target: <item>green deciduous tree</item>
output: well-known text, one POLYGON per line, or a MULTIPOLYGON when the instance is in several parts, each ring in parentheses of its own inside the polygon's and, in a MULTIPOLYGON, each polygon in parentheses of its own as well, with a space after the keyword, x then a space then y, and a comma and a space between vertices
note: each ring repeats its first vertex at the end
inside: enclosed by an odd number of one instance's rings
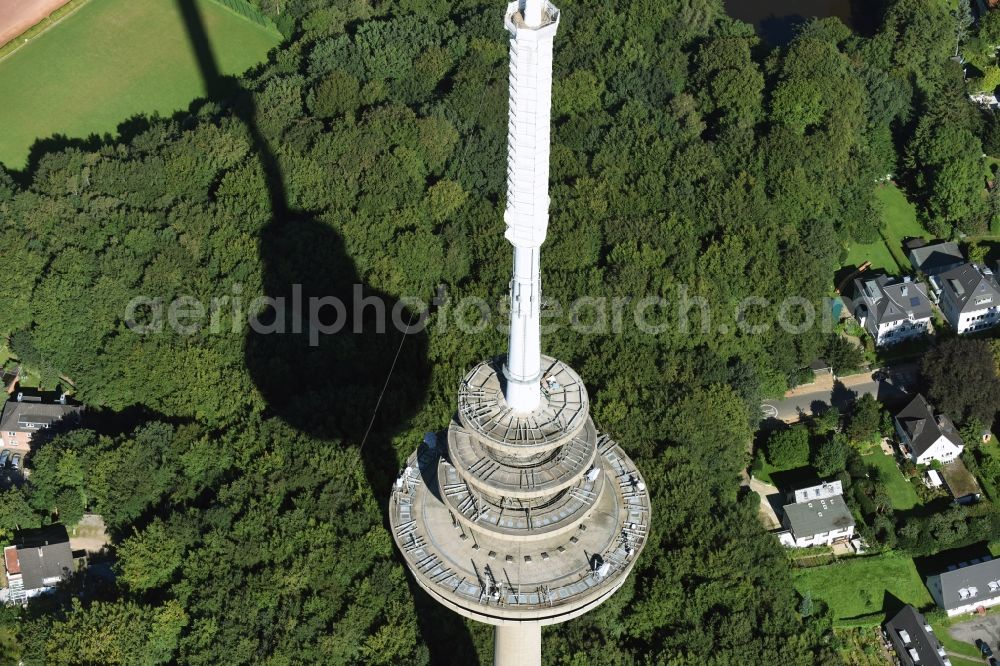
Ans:
POLYGON ((845 431, 851 443, 858 445, 867 445, 875 442, 883 435, 881 431, 884 421, 885 411, 882 405, 873 395, 865 393, 856 400, 851 407, 845 431))
POLYGON ((807 463, 809 458, 809 432, 804 426, 794 426, 784 430, 777 431, 768 438, 767 447, 768 461, 774 466, 786 469, 803 465, 807 463))
POLYGON ((835 476, 845 470, 849 448, 847 437, 842 433, 835 433, 830 437, 816 444, 810 457, 810 462, 821 478, 827 478, 835 476))
POLYGON ((954 338, 943 342, 924 355, 921 366, 921 373, 927 385, 927 397, 936 408, 944 412, 961 424, 975 418, 981 423, 993 423, 1000 400, 1000 379, 997 374, 995 362, 988 342, 963 338, 954 338))

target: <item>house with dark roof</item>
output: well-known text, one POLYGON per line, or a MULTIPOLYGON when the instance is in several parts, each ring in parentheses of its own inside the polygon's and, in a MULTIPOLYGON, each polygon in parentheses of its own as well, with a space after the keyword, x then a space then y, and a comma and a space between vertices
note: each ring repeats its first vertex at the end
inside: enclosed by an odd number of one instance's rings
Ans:
POLYGON ((53 525, 43 529, 22 531, 16 535, 15 544, 4 548, 4 564, 8 585, 6 597, 9 602, 26 603, 28 599, 51 590, 74 570, 74 561, 67 533, 62 525, 53 525))
POLYGON ((1000 603, 1000 560, 995 560, 988 555, 980 558, 950 566, 944 572, 927 578, 927 587, 934 601, 951 617, 976 611, 980 608, 988 608, 1000 603))
POLYGON ((26 392, 18 392, 14 398, 7 401, 0 413, 0 448, 25 455, 30 449, 31 443, 51 434, 60 427, 70 427, 76 425, 81 419, 83 407, 70 401, 65 396, 30 394, 26 392))
POLYGON ((990 328, 1000 323, 1000 288, 991 269, 977 264, 964 264, 959 267, 942 273, 933 279, 935 286, 940 289, 940 304, 941 310, 948 322, 959 335, 990 328))
POLYGON ((951 241, 926 244, 921 242, 908 245, 909 259, 914 270, 928 276, 932 276, 961 266, 966 260, 958 245, 951 241))
POLYGON ((955 460, 961 453, 964 447, 962 440, 954 424, 946 414, 935 414, 932 407, 922 395, 918 394, 912 401, 897 414, 894 420, 896 432, 906 452, 915 464, 929 464, 933 459, 945 463, 955 460))
POLYGON ((800 501, 783 506, 782 525, 787 529, 778 534, 779 540, 783 545, 799 548, 820 545, 829 545, 841 541, 849 541, 854 533, 855 521, 842 496, 838 494, 800 501))
POLYGON ((886 346, 927 334, 931 329, 931 306, 924 286, 908 277, 901 279, 880 275, 855 279, 854 315, 875 341, 876 346, 886 346))
POLYGON ((898 662, 901 666, 952 666, 943 646, 934 634, 933 629, 923 616, 912 605, 907 605, 883 625, 883 636, 892 646, 897 656, 898 662))

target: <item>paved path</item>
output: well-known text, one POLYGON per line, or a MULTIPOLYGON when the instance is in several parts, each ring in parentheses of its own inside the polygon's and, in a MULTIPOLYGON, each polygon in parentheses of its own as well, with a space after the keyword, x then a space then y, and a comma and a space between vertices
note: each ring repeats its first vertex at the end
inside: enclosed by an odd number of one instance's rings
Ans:
POLYGON ((100 552, 108 543, 108 537, 102 516, 95 514, 85 514, 79 523, 70 529, 69 536, 70 548, 75 551, 84 550, 90 553, 100 552))
POLYGON ((909 362, 882 369, 888 373, 887 377, 876 380, 871 372, 837 378, 832 387, 818 384, 813 390, 804 391, 797 389, 781 400, 769 400, 761 406, 765 418, 775 418, 788 422, 797 421, 804 415, 812 414, 819 408, 833 404, 842 409, 851 401, 851 391, 858 396, 868 393, 874 396, 885 404, 897 404, 903 402, 912 396, 912 390, 919 379, 919 370, 916 362, 909 362))
POLYGON ((760 514, 762 521, 767 529, 776 529, 780 527, 780 521, 778 517, 777 512, 783 504, 782 496, 777 487, 752 477, 748 478, 744 477, 750 489, 757 493, 760 498, 760 514))
MULTIPOLYGON (((1000 615, 993 614, 981 617, 975 615, 967 621, 954 624, 946 630, 955 639, 975 646, 976 638, 986 641, 995 654, 1000 650, 1000 615)), ((965 659, 969 659, 969 657, 961 655, 965 659)))

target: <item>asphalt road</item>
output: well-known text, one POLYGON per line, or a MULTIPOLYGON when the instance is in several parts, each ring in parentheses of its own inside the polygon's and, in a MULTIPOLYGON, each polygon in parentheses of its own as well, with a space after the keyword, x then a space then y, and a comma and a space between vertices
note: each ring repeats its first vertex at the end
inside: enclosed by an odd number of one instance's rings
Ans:
POLYGON ((919 370, 916 362, 909 362, 881 369, 888 376, 878 380, 873 379, 873 371, 865 373, 837 378, 834 382, 832 389, 826 386, 788 398, 768 401, 761 406, 765 418, 775 418, 785 421, 797 421, 801 416, 814 413, 832 404, 843 410, 853 399, 867 393, 875 396, 880 402, 891 406, 901 404, 913 397, 913 391, 919 379, 919 370))
POLYGON ((995 615, 981 616, 952 626, 947 630, 953 638, 974 645, 977 638, 986 641, 996 656, 1000 653, 1000 616, 995 615))

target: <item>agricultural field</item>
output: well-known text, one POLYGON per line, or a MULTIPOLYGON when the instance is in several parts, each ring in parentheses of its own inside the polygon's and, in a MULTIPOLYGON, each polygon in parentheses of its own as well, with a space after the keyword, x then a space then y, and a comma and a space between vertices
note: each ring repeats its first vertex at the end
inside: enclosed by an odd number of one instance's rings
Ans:
POLYGON ((891 554, 887 555, 843 559, 834 564, 794 571, 794 585, 800 594, 811 593, 814 599, 823 600, 830 608, 835 620, 848 620, 882 612, 886 594, 892 595, 904 603, 910 603, 919 609, 932 605, 932 600, 911 559, 891 554))
MULTIPOLYGON (((0 163, 11 169, 23 169, 34 141, 58 135, 75 138, 115 133, 122 122, 140 113, 167 115, 186 108, 192 100, 207 94, 199 63, 177 0, 90 0, 84 5, 0 61, 0 128, 0 163)), ((238 74, 264 59, 268 51, 283 39, 277 31, 256 24, 211 0, 191 0, 200 16, 209 40, 209 49, 221 74, 238 74)))

